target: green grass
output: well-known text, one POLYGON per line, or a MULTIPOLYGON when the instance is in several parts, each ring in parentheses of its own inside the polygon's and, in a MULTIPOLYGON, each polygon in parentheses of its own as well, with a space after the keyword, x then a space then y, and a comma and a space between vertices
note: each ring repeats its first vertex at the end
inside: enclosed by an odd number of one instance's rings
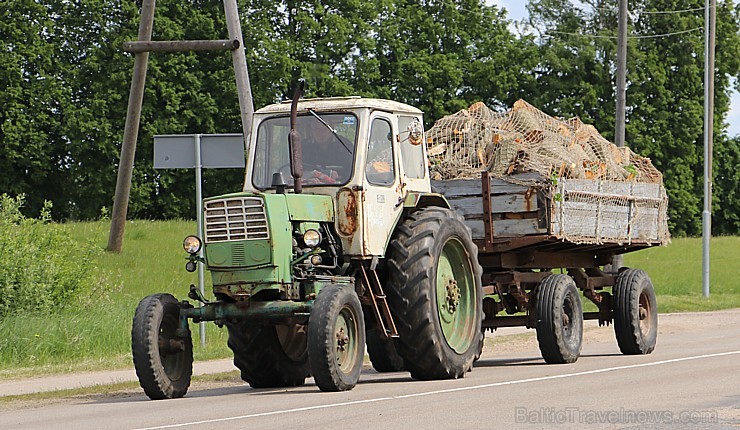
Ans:
POLYGON ((675 238, 669 246, 648 249, 625 255, 624 264, 630 267, 641 268, 649 274, 656 290, 660 312, 707 311, 740 307, 740 236, 716 237, 711 240, 710 269, 710 297, 706 300, 702 295, 702 244, 700 238, 675 238))
MULTIPOLYGON (((102 283, 112 286, 104 291, 96 290, 92 297, 80 297, 79 304, 52 314, 22 315, 11 315, 0 321, 0 379, 68 371, 119 368, 130 366, 130 333, 132 316, 139 300, 147 295, 159 292, 169 292, 179 299, 185 299, 191 283, 197 283, 197 274, 185 272, 186 255, 180 246, 185 235, 194 233, 195 223, 191 221, 129 221, 126 227, 123 250, 120 254, 102 253, 96 261, 102 283)), ((194 355, 196 360, 228 357, 225 332, 211 323, 206 325, 207 344, 203 349, 197 341, 198 326, 191 326, 195 339, 194 355)), ((70 223, 63 225, 80 245, 92 241, 102 250, 107 244, 109 221, 70 223)), ((210 290, 209 279, 206 275, 206 291, 210 290)))
MULTIPOLYGON (((158 292, 169 292, 179 299, 186 298, 190 283, 197 283, 197 274, 185 272, 185 254, 181 246, 182 239, 196 230, 193 221, 130 221, 126 227, 123 250, 120 254, 103 253, 95 260, 101 285, 109 285, 80 298, 78 305, 50 314, 22 315, 9 316, 0 321, 0 379, 74 371, 122 368, 131 365, 130 346, 130 327, 135 308, 141 297, 158 292)), ((650 249, 626 255, 624 264, 646 270, 653 280, 658 296, 660 312, 701 311, 740 307, 740 275, 737 262, 740 258, 740 237, 720 237, 712 240, 712 293, 709 299, 701 298, 701 240, 697 238, 676 239, 667 247, 650 249)), ((194 352, 196 360, 230 357, 230 352, 226 346, 226 330, 207 323, 207 347, 201 347, 197 341, 198 327, 191 326, 194 337, 194 352)), ((63 226, 79 244, 91 241, 102 250, 107 244, 109 221, 69 223, 63 226)), ((209 277, 206 272, 206 292, 210 290, 209 277)))

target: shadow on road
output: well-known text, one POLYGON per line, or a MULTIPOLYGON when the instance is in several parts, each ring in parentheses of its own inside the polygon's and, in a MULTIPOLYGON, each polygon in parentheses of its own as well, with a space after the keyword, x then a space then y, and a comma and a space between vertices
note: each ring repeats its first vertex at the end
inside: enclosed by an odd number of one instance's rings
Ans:
MULTIPOLYGON (((169 402, 181 400, 182 399, 162 400, 152 401, 142 392, 126 392, 113 394, 109 393, 84 396, 85 403, 106 404, 119 404, 141 402, 169 402)), ((266 391, 264 390, 255 390, 246 385, 237 385, 224 387, 201 389, 194 388, 189 391, 184 398, 184 400, 195 398, 201 398, 232 395, 257 394, 257 391, 266 391)), ((284 392, 285 388, 278 392, 280 393, 284 392)))
MULTIPOLYGON (((197 387, 192 387, 184 399, 203 398, 233 395, 268 396, 290 394, 296 395, 301 394, 316 394, 320 391, 310 378, 305 385, 296 387, 254 389, 245 383, 241 384, 236 381, 233 385, 211 388, 198 389, 197 387)), ((366 365, 363 369, 359 384, 388 384, 416 382, 406 371, 398 372, 379 373, 366 365)), ((499 367, 548 366, 540 356, 535 357, 489 358, 482 358, 474 363, 474 368, 499 367)), ((88 403, 117 404, 151 401, 141 392, 126 392, 113 394, 109 393, 84 396, 84 401, 88 403)), ((591 358, 621 356, 621 353, 604 353, 600 354, 583 354, 580 358, 591 358)))
MULTIPOLYGON (((541 357, 530 357, 528 358, 504 358, 496 359, 492 358, 486 359, 481 359, 474 363, 474 367, 494 367, 517 366, 548 366, 541 357)), ((608 357, 621 356, 621 353, 605 353, 601 354, 584 354, 580 355, 579 359, 597 357, 608 357)))
POLYGON ((542 365, 545 363, 541 357, 530 357, 528 358, 512 358, 490 359, 481 359, 474 363, 474 367, 493 367, 516 366, 521 366, 542 365))
POLYGON ((580 355, 580 358, 601 357, 610 357, 621 356, 624 354, 618 353, 604 353, 602 354, 584 354, 580 355))

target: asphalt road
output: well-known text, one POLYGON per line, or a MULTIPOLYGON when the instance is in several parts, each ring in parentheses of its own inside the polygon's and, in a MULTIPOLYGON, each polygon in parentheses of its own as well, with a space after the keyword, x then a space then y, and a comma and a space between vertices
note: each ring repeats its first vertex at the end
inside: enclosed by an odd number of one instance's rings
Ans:
POLYGON ((0 428, 39 429, 211 429, 326 429, 449 429, 532 428, 656 428, 715 429, 740 427, 740 310, 713 313, 661 315, 658 345, 654 353, 646 356, 624 356, 619 353, 611 328, 586 327, 582 357, 572 365, 547 365, 541 360, 534 336, 519 334, 490 338, 483 356, 471 373, 459 380, 421 382, 411 380, 407 373, 380 374, 365 368, 359 385, 348 393, 321 393, 310 379, 304 387, 276 390, 257 390, 232 382, 194 386, 184 399, 151 402, 139 391, 9 406, 0 412, 0 428))

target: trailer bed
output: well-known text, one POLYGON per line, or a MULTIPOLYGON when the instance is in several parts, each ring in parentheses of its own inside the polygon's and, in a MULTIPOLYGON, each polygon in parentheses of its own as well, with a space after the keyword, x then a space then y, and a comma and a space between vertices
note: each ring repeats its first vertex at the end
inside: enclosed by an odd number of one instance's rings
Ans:
POLYGON ((471 230, 472 236, 483 252, 505 252, 514 250, 590 252, 617 254, 666 243, 668 239, 665 190, 661 184, 574 179, 551 181, 533 173, 517 174, 505 179, 494 178, 483 172, 480 180, 460 180, 432 181, 433 189, 445 196, 452 207, 465 218, 465 223, 471 230))

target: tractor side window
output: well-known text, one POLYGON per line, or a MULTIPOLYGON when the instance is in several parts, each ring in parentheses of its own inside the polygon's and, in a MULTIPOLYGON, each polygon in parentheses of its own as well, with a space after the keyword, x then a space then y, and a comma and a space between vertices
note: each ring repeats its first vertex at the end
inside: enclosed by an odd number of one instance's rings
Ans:
POLYGON ((405 175, 409 178, 422 179, 425 177, 426 169, 424 164, 423 143, 423 127, 417 117, 407 116, 399 116, 400 150, 401 161, 405 175))
POLYGON ((395 168, 393 159, 392 142, 393 135, 390 122, 384 119, 376 118, 371 125, 370 136, 368 146, 365 170, 367 179, 370 184, 384 186, 388 186, 393 184, 395 177, 395 168))

